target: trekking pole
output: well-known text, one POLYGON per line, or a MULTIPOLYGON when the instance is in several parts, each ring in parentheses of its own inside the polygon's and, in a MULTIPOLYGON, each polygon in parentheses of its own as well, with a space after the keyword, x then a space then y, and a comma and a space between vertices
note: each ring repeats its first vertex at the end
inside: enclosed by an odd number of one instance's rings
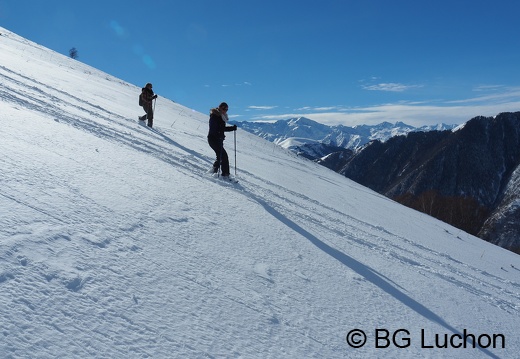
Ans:
POLYGON ((237 166, 236 168, 237 159, 236 142, 236 130, 232 132, 234 132, 234 149, 235 163, 234 167, 235 171, 235 178, 237 175, 237 166))
POLYGON ((222 165, 222 161, 223 145, 223 141, 222 141, 220 150, 219 163, 219 167, 217 173, 217 177, 220 178, 220 176, 222 165))

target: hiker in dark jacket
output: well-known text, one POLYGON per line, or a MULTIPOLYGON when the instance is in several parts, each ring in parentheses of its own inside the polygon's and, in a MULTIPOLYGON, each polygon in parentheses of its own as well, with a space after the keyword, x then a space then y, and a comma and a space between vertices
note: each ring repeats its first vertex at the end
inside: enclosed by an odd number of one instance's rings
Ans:
POLYGON ((229 177, 230 172, 228 155, 223 146, 223 142, 225 138, 225 132, 236 131, 237 127, 236 125, 232 126, 226 126, 228 119, 227 113, 228 109, 228 105, 223 101, 218 108, 214 108, 210 110, 208 142, 210 146, 214 151, 216 155, 216 160, 213 165, 213 172, 216 173, 221 169, 222 176, 229 177))
POLYGON ((146 113, 145 115, 139 117, 139 120, 143 121, 147 119, 148 120, 147 124, 148 128, 153 126, 153 120, 154 116, 152 104, 153 100, 157 98, 157 95, 153 93, 152 87, 153 87, 151 83, 147 83, 142 89, 141 98, 142 106, 146 113))

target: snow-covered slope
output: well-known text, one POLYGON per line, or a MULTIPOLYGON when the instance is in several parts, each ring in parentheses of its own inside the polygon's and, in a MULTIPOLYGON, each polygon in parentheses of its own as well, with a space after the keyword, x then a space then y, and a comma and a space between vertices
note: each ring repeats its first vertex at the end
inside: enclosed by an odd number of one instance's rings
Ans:
POLYGON ((306 138, 300 138, 292 137, 277 143, 281 147, 287 150, 291 151, 299 156, 302 156, 308 159, 313 160, 326 156, 332 152, 333 153, 343 152, 352 153, 350 150, 329 145, 322 142, 306 138))
MULTIPOLYGON (((159 96, 154 130, 137 124, 139 88, 0 29, 0 238, 0 358, 416 358, 420 357, 513 358, 520 352, 518 325, 520 317, 520 257, 395 203, 315 163, 303 160, 271 143, 240 130, 236 134, 236 157, 238 184, 225 183, 205 173, 214 159, 206 141, 207 117, 159 96), (367 341, 361 349, 348 346, 347 337, 357 342, 363 337, 355 329, 366 331, 367 341), (480 348, 457 337, 470 333, 480 340, 480 348), (385 331, 396 333, 395 343, 383 339, 385 331), (439 348, 447 338, 449 347, 461 345, 467 348, 439 348)), ((233 134, 228 134, 226 145, 234 166, 233 134)))

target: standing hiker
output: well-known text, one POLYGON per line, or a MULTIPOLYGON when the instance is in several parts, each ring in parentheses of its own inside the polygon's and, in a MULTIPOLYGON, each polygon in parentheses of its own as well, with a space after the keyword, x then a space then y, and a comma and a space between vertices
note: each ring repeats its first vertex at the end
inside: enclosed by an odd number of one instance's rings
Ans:
POLYGON ((151 83, 147 83, 142 89, 142 94, 141 92, 139 104, 143 107, 144 111, 145 109, 146 114, 142 116, 139 116, 139 120, 142 121, 148 120, 147 124, 148 128, 153 126, 153 121, 154 113, 152 104, 153 100, 157 98, 157 95, 153 93, 152 87, 153 87, 151 83))
POLYGON ((223 146, 223 142, 225 138, 224 132, 237 131, 237 125, 230 126, 226 126, 228 119, 227 110, 228 112, 228 105, 223 101, 218 108, 214 108, 210 110, 208 142, 210 146, 214 151, 216 155, 216 160, 213 165, 213 172, 217 173, 220 167, 222 176, 228 180, 230 173, 228 156, 223 146))

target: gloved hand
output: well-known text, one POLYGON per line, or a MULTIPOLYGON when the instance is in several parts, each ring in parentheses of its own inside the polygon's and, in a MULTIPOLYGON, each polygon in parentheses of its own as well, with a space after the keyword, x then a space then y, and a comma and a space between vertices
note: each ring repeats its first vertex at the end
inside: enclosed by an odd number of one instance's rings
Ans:
POLYGON ((237 129, 237 125, 233 125, 232 128, 233 126, 233 131, 236 131, 237 129))
POLYGON ((152 98, 152 99, 156 99, 158 96, 156 93, 152 98))

